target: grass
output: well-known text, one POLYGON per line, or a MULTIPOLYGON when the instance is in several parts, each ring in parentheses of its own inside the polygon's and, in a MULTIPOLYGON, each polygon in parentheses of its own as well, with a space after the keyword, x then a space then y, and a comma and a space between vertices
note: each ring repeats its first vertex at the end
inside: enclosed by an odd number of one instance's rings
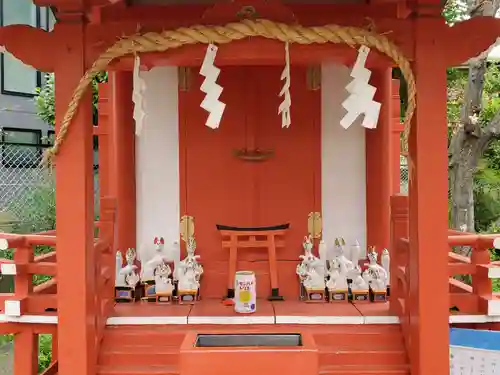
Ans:
POLYGON ((10 342, 13 340, 13 334, 6 334, 4 335, 0 335, 0 347, 1 347, 10 342))
MULTIPOLYGON (((42 372, 49 366, 51 362, 52 352, 52 335, 48 334, 40 334, 38 344, 38 373, 42 372)), ((14 334, 7 334, 5 335, 0 335, 0 348, 12 342, 14 338, 14 334)), ((10 354, 13 355, 12 351, 10 354)))

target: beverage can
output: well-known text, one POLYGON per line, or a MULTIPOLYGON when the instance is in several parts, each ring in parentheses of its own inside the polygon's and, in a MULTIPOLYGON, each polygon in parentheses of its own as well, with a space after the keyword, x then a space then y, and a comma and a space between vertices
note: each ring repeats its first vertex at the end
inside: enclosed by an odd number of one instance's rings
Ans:
POLYGON ((240 313, 247 314, 256 312, 256 280, 255 273, 251 271, 237 271, 235 277, 235 291, 234 308, 235 312, 240 313))

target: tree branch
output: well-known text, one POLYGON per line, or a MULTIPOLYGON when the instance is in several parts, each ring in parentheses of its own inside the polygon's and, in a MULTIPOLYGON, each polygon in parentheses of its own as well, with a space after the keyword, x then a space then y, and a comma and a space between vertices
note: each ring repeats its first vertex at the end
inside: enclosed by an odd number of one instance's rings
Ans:
POLYGON ((500 111, 498 111, 493 118, 484 129, 484 130, 479 140, 479 146, 478 148, 481 156, 485 152, 492 140, 500 138, 500 111))
POLYGON ((469 62, 469 68, 468 83, 465 90, 464 101, 464 105, 461 112, 461 121, 463 125, 465 133, 471 136, 479 138, 482 133, 478 118, 482 110, 483 93, 485 76, 487 68, 486 59, 474 59, 469 62))
POLYGON ((493 118, 489 123, 486 128, 485 133, 487 133, 491 134, 495 138, 500 136, 500 111, 498 111, 493 118))

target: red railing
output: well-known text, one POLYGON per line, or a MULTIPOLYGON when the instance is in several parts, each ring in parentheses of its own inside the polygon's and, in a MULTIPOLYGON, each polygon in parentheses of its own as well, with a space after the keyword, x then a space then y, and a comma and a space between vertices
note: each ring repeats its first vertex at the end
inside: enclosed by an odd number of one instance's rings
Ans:
MULTIPOLYGON (((98 238, 94 245, 95 257, 96 292, 95 296, 96 300, 96 326, 97 332, 96 339, 97 350, 100 345, 103 336, 107 318, 111 315, 114 305, 114 288, 115 262, 115 248, 114 243, 116 227, 115 225, 116 201, 112 198, 101 198, 101 210, 100 221, 97 226, 98 228, 98 238)), ((96 350, 96 353, 100 352, 96 350)))
MULTIPOLYGON (((26 315, 46 315, 51 311, 55 316, 57 309, 57 271, 56 230, 26 235, 0 233, 0 248, 4 250, 13 249, 13 261, 7 260, 0 261, 3 275, 12 275, 14 279, 14 293, 0 293, 0 308, 5 315, 15 317, 26 315), (53 251, 38 256, 34 255, 36 246, 48 246, 53 247, 53 251), (37 285, 33 284, 33 275, 45 275, 52 276, 49 280, 37 285)), ((114 249, 115 227, 115 198, 101 198, 101 210, 100 221, 95 223, 97 237, 94 241, 96 286, 95 301, 95 317, 97 330, 95 354, 98 354, 107 318, 112 314, 114 295, 115 254, 114 249)), ((57 331, 47 326, 47 332, 53 333, 53 355, 51 364, 43 375, 52 375, 58 372, 57 353, 57 331)), ((16 335, 15 342, 24 343, 25 337, 16 335)), ((13 326, 9 326, 13 333, 21 332, 13 326)), ((7 326, 1 333, 7 333, 7 326)), ((34 334, 28 330, 25 334, 34 334)))
MULTIPOLYGON (((450 308, 456 307, 460 313, 497 315, 492 307, 494 303, 498 299, 492 288, 492 278, 500 278, 500 262, 491 261, 490 249, 494 247, 495 239, 500 238, 500 234, 472 234, 450 229, 448 236, 448 243, 450 287, 450 308), (465 247, 469 249, 470 256, 460 254, 453 251, 452 247, 465 247), (461 275, 461 280, 454 277, 461 275)), ((405 306, 408 293, 409 270, 408 265, 410 246, 408 235, 408 196, 399 195, 392 197, 391 205, 392 239, 391 266, 391 289, 392 297, 391 307, 401 318, 405 319, 405 306)))
MULTIPOLYGON (((492 279, 500 277, 500 262, 491 261, 490 249, 494 246, 494 242, 500 235, 471 234, 449 229, 448 237, 448 249, 449 259, 448 267, 449 271, 449 306, 452 314, 463 314, 500 315, 500 295, 493 293, 492 279), (461 255, 451 249, 458 246, 470 249, 470 256, 461 255), (461 275, 461 280, 454 277, 461 275)), ((390 308, 392 312, 400 318, 402 328, 408 351, 410 351, 411 339, 409 328, 409 302, 410 274, 409 259, 410 251, 408 197, 403 195, 396 195, 391 198, 391 286, 390 308)))
POLYGON ((409 302, 409 284, 410 280, 409 275, 409 242, 408 238, 409 234, 408 200, 406 196, 401 195, 391 196, 391 242, 390 253, 391 257, 390 270, 390 274, 391 278, 390 283, 391 287, 390 306, 391 312, 399 317, 408 352, 410 352, 409 312, 408 304, 409 302))
POLYGON ((450 230, 448 238, 449 252, 450 299, 450 307, 455 307, 459 313, 470 314, 500 315, 500 308, 495 306, 499 303, 497 297, 493 292, 492 279, 500 277, 500 268, 498 262, 491 261, 490 249, 494 247, 493 243, 495 239, 500 237, 500 235, 480 235, 461 232, 450 230), (453 251, 452 247, 466 247, 470 253, 470 257, 453 251), (460 276, 459 280, 454 277, 460 276))
POLYGON ((49 234, 36 234, 24 235, 0 233, 1 245, 4 250, 9 249, 13 249, 13 262, 3 263, 1 267, 3 275, 12 275, 14 279, 14 293, 0 293, 0 308, 8 315, 18 316, 26 314, 38 314, 57 309, 57 275, 56 250, 35 257, 35 246, 50 246, 55 248, 56 244, 56 239, 55 235, 49 234), (33 280, 33 275, 44 275, 51 276, 51 279, 38 285, 34 285, 33 280))

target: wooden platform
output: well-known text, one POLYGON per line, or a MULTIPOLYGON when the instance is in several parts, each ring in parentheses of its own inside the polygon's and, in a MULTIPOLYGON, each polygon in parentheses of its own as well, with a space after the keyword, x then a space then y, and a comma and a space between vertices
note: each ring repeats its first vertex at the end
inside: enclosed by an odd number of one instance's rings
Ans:
MULTIPOLYGON (((199 325, 263 325, 278 324, 333 325, 348 325, 399 324, 399 318, 390 314, 388 303, 336 304, 317 304, 286 300, 287 301, 270 302, 266 300, 257 300, 257 313, 249 315, 235 314, 231 306, 224 306, 219 299, 205 299, 194 305, 159 305, 151 303, 116 304, 112 315, 107 319, 107 325, 115 326, 130 325, 184 325, 188 324, 199 325)), ((0 308, 0 324, 16 323, 56 325, 58 321, 57 312, 47 312, 35 315, 29 314, 18 317, 6 316, 0 308)), ((450 324, 500 323, 500 316, 491 316, 479 314, 467 314, 452 312, 449 320, 450 324)))
POLYGON ((297 301, 278 301, 270 302, 266 300, 257 300, 257 313, 247 315, 234 313, 233 307, 223 305, 219 299, 205 299, 194 305, 159 305, 152 303, 116 304, 114 316, 108 319, 108 324, 113 325, 146 324, 395 324, 399 323, 399 318, 389 315, 389 303, 368 303, 362 304, 340 303, 308 303, 297 301))

